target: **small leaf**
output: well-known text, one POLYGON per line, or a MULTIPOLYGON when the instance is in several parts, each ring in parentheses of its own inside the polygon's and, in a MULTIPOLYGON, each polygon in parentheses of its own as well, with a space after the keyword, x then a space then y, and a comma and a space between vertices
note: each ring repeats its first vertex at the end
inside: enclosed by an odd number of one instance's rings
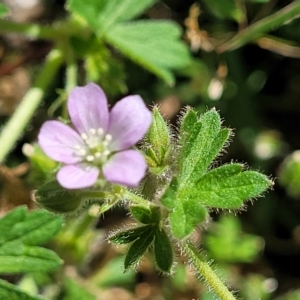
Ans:
POLYGON ((139 21, 123 24, 118 24, 105 33, 105 39, 122 53, 141 65, 161 78, 171 85, 174 83, 174 78, 170 70, 184 67, 190 63, 190 58, 188 49, 184 43, 179 40, 181 33, 181 28, 174 23, 165 21, 152 21, 139 21))
POLYGON ((150 229, 146 231, 142 234, 140 236, 130 247, 126 255, 125 261, 124 263, 125 271, 126 271, 134 266, 141 258, 151 244, 154 238, 153 228, 150 229))
POLYGON ((144 224, 158 224, 160 220, 160 212, 159 207, 155 206, 151 206, 148 208, 147 208, 143 206, 139 206, 135 205, 136 206, 131 206, 130 210, 134 217, 139 221, 144 224))
POLYGON ((135 228, 120 232, 114 235, 109 238, 110 241, 116 244, 126 244, 132 242, 137 239, 146 232, 147 233, 151 232, 152 230, 152 226, 146 225, 147 226, 143 226, 135 228))
POLYGON ((159 270, 163 271, 161 272, 169 273, 173 263, 173 252, 171 243, 166 233, 163 229, 157 229, 156 231, 155 229, 154 248, 155 261, 159 270))
POLYGON ((179 162, 182 166, 182 171, 181 175, 180 186, 190 185, 202 176, 207 170, 209 166, 219 153, 230 136, 230 129, 221 129, 221 122, 219 114, 213 109, 202 115, 200 119, 201 126, 195 125, 189 138, 187 141, 188 146, 182 150, 190 150, 182 158, 183 162, 179 162))
POLYGON ((237 164, 228 164, 212 170, 210 171, 201 178, 194 187, 186 190, 187 193, 201 204, 211 207, 231 209, 242 207, 244 201, 251 198, 256 197, 262 193, 272 185, 272 182, 265 175, 252 171, 246 171, 242 172, 241 165, 237 164))
POLYGON ((147 9, 153 5, 158 0, 121 0, 123 1, 115 0, 96 0, 69 0, 68 6, 70 11, 78 14, 83 17, 88 24, 94 29, 96 33, 101 33, 109 30, 111 26, 118 23, 130 20, 136 17, 142 13, 147 9))
POLYGON ((19 288, 12 284, 0 279, 0 299, 6 300, 4 299, 15 300, 42 300, 45 299, 37 296, 35 296, 29 295, 21 290, 19 288))

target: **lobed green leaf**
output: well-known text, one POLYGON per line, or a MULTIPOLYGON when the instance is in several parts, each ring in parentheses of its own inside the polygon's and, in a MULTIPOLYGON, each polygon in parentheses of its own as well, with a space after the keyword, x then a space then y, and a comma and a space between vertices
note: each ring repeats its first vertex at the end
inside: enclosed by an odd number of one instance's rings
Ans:
POLYGON ((154 238, 154 234, 153 230, 149 230, 140 235, 138 239, 131 245, 126 255, 124 265, 125 271, 126 271, 133 267, 141 258, 147 250, 148 248, 152 243, 154 238))
POLYGON ((169 273, 173 263, 173 251, 171 243, 169 238, 166 233, 163 229, 158 229, 158 227, 155 231, 154 246, 154 254, 156 265, 161 272, 169 273))
POLYGON ((179 239, 182 239, 191 234, 197 225, 206 220, 208 213, 207 209, 199 203, 193 199, 186 198, 188 199, 177 199, 176 203, 177 203, 176 207, 170 215, 170 223, 174 236, 179 239))
POLYGON ((96 33, 101 33, 105 32, 110 29, 113 25, 118 23, 130 20, 138 16, 154 4, 158 0, 121 0, 123 1, 115 0, 96 0, 69 0, 68 4, 69 10, 82 16, 89 25, 94 29, 96 33))
POLYGON ((187 47, 179 39, 181 32, 180 27, 169 21, 150 21, 138 21, 130 23, 117 24, 108 31, 105 34, 104 38, 121 52, 130 58, 155 74, 170 84, 174 84, 174 79, 170 69, 182 68, 191 62, 187 47))
POLYGON ((185 192, 202 204, 210 207, 232 209, 238 208, 242 206, 244 201, 258 196, 271 186, 272 183, 266 175, 253 171, 246 171, 242 172, 242 166, 238 164, 228 164, 212 170, 206 174, 198 181, 194 187, 185 192))
POLYGON ((190 137, 187 141, 188 146, 182 150, 187 151, 182 157, 182 162, 180 162, 182 169, 180 183, 180 187, 190 185, 200 178, 207 170, 209 166, 219 153, 224 146, 230 135, 230 130, 226 128, 221 129, 221 122, 219 114, 214 109, 207 112, 200 117, 201 126, 196 123, 192 130, 190 137))

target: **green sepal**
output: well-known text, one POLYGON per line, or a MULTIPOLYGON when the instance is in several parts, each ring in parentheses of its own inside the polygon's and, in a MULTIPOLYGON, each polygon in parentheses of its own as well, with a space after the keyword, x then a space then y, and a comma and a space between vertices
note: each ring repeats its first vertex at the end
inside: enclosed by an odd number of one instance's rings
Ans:
POLYGON ((245 200, 256 197, 262 193, 272 185, 272 181, 266 176, 260 173, 253 171, 243 171, 242 165, 238 164, 227 164, 210 171, 201 177, 193 187, 187 188, 185 192, 188 193, 191 198, 205 206, 218 208, 233 209, 240 208, 245 200))
POLYGON ((124 265, 125 271, 126 271, 133 267, 140 260, 143 255, 147 250, 152 243, 154 238, 154 236, 153 227, 149 226, 148 230, 141 234, 138 239, 133 242, 128 251, 125 258, 124 265))
POLYGON ((169 273, 171 269, 173 262, 173 251, 171 243, 169 238, 166 233, 163 229, 156 228, 155 230, 154 247, 154 256, 156 265, 159 270, 165 273, 169 273))
POLYGON ((75 190, 69 190, 64 188, 55 180, 46 183, 39 188, 36 193, 36 202, 45 208, 53 212, 58 213, 68 213, 76 211, 81 205, 81 199, 80 192, 75 190))
POLYGON ((172 152, 171 135, 169 128, 166 122, 159 111, 158 107, 156 105, 153 109, 153 116, 152 123, 144 139, 146 146, 146 159, 149 163, 149 171, 157 175, 161 174, 168 166, 171 153, 172 152))
POLYGON ((155 206, 151 206, 148 208, 141 206, 135 205, 130 207, 130 210, 133 216, 140 222, 144 224, 158 224, 160 221, 160 211, 159 207, 155 206))
POLYGON ((146 232, 152 231, 152 226, 150 225, 145 225, 147 226, 143 226, 135 228, 120 232, 114 235, 109 238, 110 241, 116 244, 127 244, 136 240, 137 239, 146 232))

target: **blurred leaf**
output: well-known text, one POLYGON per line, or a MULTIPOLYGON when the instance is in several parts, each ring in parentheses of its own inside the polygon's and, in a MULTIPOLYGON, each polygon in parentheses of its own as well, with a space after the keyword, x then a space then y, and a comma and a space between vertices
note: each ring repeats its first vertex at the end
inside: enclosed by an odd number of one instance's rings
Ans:
POLYGON ((154 235, 153 230, 148 230, 140 235, 138 239, 131 245, 126 255, 125 261, 124 264, 125 271, 132 268, 141 258, 147 250, 151 244, 154 238, 154 235))
POLYGON ((279 179, 279 183, 285 188, 287 192, 291 197, 298 198, 300 195, 300 188, 299 184, 300 180, 300 150, 296 150, 291 154, 287 156, 281 165, 279 169, 278 177, 279 179))
POLYGON ((154 254, 156 266, 157 266, 159 270, 165 273, 169 273, 171 269, 173 262, 173 251, 171 243, 169 238, 166 233, 163 229, 157 229, 156 231, 155 229, 154 248, 154 254))
POLYGON ((296 289, 296 290, 291 291, 281 296, 276 298, 276 300, 300 300, 300 289, 296 289))
MULTIPOLYGON (((247 300, 258 299, 263 300, 267 300, 274 299, 273 294, 276 289, 278 285, 277 281, 273 278, 267 278, 259 274, 249 274, 241 278, 242 282, 241 290, 240 292, 243 299, 247 300)), ((291 300, 297 300, 297 298, 291 298, 291 300)), ((298 300, 299 298, 300 300, 300 294, 299 296, 298 300)))
POLYGON ((8 7, 1 3, 0 4, 0 17, 2 17, 6 16, 9 12, 9 11, 8 7))
POLYGON ((90 278, 91 282, 95 284, 100 287, 104 287, 123 286, 129 287, 133 285, 135 281, 136 274, 133 270, 129 270, 124 274, 124 256, 119 256, 112 259, 105 264, 102 268, 98 268, 95 274, 90 278))
POLYGON ((234 0, 225 0, 221 1, 215 0, 205 0, 205 3, 209 8, 212 12, 214 14, 219 17, 224 18, 228 18, 236 20, 238 22, 242 22, 245 18, 243 10, 241 8, 237 7, 237 2, 234 0))
POLYGON ((34 246, 46 242, 56 234, 60 229, 62 225, 62 219, 45 211, 39 211, 37 210, 26 214, 26 209, 23 207, 18 207, 0 220, 0 273, 12 273, 38 271, 50 271, 60 266, 62 262, 58 256, 53 251, 39 247, 34 246))
POLYGON ((98 298, 97 297, 93 295, 88 291, 86 287, 82 286, 78 281, 75 281, 75 279, 66 277, 65 280, 64 285, 66 294, 63 299, 64 300, 95 300, 98 298))
POLYGON ((190 60, 189 52, 184 43, 179 40, 181 33, 180 27, 174 23, 167 21, 150 21, 138 21, 130 23, 118 24, 105 33, 105 39, 119 50, 125 55, 157 75, 171 85, 174 83, 174 78, 170 70, 171 69, 181 68, 189 64, 190 60))
POLYGON ((220 262, 245 262, 249 263, 254 261, 257 257, 263 246, 263 242, 261 238, 257 236, 243 233, 240 225, 239 219, 233 216, 223 216, 219 220, 212 225, 205 236, 204 240, 204 244, 206 248, 209 252, 211 257, 216 260, 220 262))
POLYGON ((96 0, 68 0, 68 6, 71 12, 76 13, 82 16, 90 26, 94 29, 96 33, 102 33, 107 31, 114 25, 118 23, 130 20, 138 16, 154 4, 158 0, 121 0, 123 1, 115 0, 96 0))
POLYGON ((219 47, 218 52, 231 51, 240 47, 244 45, 249 42, 253 41, 261 37, 268 32, 276 29, 277 28, 298 17, 300 13, 300 1, 293 1, 293 2, 275 13, 264 18, 251 25, 247 29, 242 30, 238 33, 230 40, 219 47))
POLYGON ((242 207, 244 200, 250 199, 259 195, 271 186, 272 184, 268 177, 260 173, 252 171, 243 171, 242 165, 238 164, 227 164, 210 171, 201 177, 194 187, 189 187, 185 190, 183 188, 182 193, 190 194, 190 197, 195 199, 202 204, 211 207, 231 209, 242 207))
POLYGON ((18 288, 16 286, 5 281, 0 279, 0 299, 6 300, 4 299, 15 300, 43 300, 43 298, 37 296, 33 296, 29 295, 18 288))

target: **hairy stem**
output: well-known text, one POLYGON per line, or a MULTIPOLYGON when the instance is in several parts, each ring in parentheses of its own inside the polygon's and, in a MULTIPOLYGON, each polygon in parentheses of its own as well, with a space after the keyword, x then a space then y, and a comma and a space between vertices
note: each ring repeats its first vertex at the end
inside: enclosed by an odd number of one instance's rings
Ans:
POLYGON ((61 51, 57 49, 53 49, 48 56, 45 64, 32 87, 28 91, 19 105, 7 123, 2 130, 0 137, 0 162, 3 162, 6 156, 11 150, 16 142, 19 138, 32 117, 44 96, 47 88, 53 79, 63 60, 63 56, 61 51))
POLYGON ((222 300, 237 300, 220 279, 215 273, 206 261, 195 247, 190 243, 186 243, 183 247, 186 253, 195 267, 199 273, 204 279, 205 281, 214 291, 220 298, 222 300))

